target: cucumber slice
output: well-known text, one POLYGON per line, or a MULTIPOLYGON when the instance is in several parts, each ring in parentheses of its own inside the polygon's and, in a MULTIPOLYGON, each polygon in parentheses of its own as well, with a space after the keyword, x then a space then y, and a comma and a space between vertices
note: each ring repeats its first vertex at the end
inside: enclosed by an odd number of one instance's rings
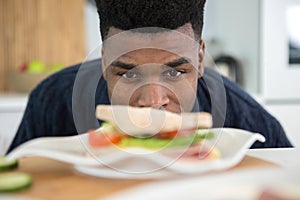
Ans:
POLYGON ((7 160, 6 157, 0 156, 0 171, 2 171, 12 169, 17 167, 18 165, 18 161, 16 160, 7 160))
POLYGON ((31 185, 32 181, 32 178, 29 174, 20 172, 6 172, 4 173, 0 173, 0 192, 9 192, 18 191, 27 188, 31 185))

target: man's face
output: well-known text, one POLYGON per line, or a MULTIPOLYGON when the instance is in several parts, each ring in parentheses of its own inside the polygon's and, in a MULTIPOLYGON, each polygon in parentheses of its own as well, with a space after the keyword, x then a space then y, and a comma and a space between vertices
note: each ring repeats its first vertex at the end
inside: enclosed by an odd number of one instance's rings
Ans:
POLYGON ((136 107, 151 107, 159 109, 164 109, 173 112, 188 112, 192 110, 195 101, 197 88, 197 79, 202 75, 203 69, 203 55, 204 43, 200 43, 195 40, 194 34, 191 26, 188 24, 179 28, 175 31, 171 31, 156 33, 151 33, 123 32, 115 28, 111 28, 108 34, 110 42, 104 43, 103 50, 103 55, 104 77, 107 82, 110 100, 113 105, 128 105, 136 107))

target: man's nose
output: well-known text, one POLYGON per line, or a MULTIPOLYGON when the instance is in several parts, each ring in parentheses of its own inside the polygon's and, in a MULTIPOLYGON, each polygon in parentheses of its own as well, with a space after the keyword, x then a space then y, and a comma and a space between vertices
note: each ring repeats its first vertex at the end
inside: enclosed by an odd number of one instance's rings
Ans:
POLYGON ((137 106, 142 107, 152 107, 158 109, 164 109, 168 105, 170 101, 169 98, 167 94, 168 93, 168 89, 161 85, 152 83, 150 84, 145 85, 138 89, 140 91, 136 91, 139 93, 138 96, 137 106))

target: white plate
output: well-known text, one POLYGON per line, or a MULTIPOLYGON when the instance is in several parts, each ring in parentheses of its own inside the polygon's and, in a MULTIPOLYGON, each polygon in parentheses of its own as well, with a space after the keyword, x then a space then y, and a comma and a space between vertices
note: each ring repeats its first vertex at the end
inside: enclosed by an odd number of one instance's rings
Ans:
MULTIPOLYGON (((300 199, 300 177, 299 168, 284 169, 274 168, 272 169, 267 168, 263 169, 255 170, 252 169, 232 171, 231 172, 198 177, 181 179, 182 180, 160 181, 147 184, 123 191, 107 198, 104 199, 109 200, 127 200, 125 199, 135 200, 144 199, 142 200, 165 199, 180 200, 184 199, 195 200, 201 199, 210 200, 222 200, 226 199, 235 200, 247 200, 262 199, 260 197, 262 193, 267 191, 283 198, 275 198, 277 199, 300 199)), ((273 198, 267 198, 270 199, 275 199, 273 198)))
POLYGON ((140 148, 130 148, 125 151, 117 148, 107 148, 96 152, 90 149, 87 140, 87 134, 82 134, 77 136, 67 137, 39 138, 28 142, 13 150, 8 156, 8 158, 17 158, 30 155, 42 156, 61 161, 73 164, 78 171, 94 176, 114 178, 160 178, 181 175, 193 174, 226 169, 235 165, 240 162, 245 155, 249 147, 257 140, 264 142, 265 138, 260 134, 238 129, 224 128, 210 129, 215 133, 215 137, 208 141, 209 145, 219 150, 221 156, 219 159, 205 160, 196 159, 188 160, 167 157, 158 151, 156 152, 140 148))

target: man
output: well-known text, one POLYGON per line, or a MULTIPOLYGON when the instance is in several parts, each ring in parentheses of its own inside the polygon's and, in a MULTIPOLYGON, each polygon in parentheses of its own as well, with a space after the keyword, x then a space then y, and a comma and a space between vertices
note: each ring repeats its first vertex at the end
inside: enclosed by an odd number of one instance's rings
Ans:
POLYGON ((103 43, 102 60, 90 61, 64 70, 50 77, 39 85, 31 94, 23 119, 9 151, 24 142, 33 138, 47 136, 67 136, 85 132, 89 129, 100 127, 94 115, 96 104, 114 104, 129 105, 139 107, 151 107, 168 110, 174 112, 206 111, 212 113, 215 127, 233 127, 261 133, 267 138, 265 143, 256 142, 252 147, 290 147, 291 145, 278 121, 267 112, 237 85, 210 69, 204 69, 203 63, 205 50, 205 44, 202 39, 203 15, 205 0, 170 0, 166 1, 160 0, 135 1, 130 0, 96 0, 100 21, 100 27, 103 43))

